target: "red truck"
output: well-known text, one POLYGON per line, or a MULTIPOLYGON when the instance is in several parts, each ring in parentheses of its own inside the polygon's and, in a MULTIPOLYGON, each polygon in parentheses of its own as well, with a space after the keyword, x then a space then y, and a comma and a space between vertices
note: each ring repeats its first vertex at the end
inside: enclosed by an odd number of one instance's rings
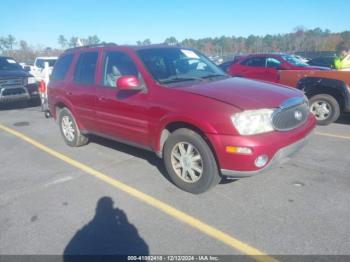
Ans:
POLYGON ((262 54, 258 55, 250 55, 241 59, 229 67, 228 71, 230 75, 277 83, 297 88, 303 91, 310 100, 310 110, 315 116, 319 125, 327 125, 337 120, 341 114, 350 112, 350 72, 341 72, 322 67, 313 66, 309 66, 291 55, 277 54, 262 54))
POLYGON ((202 54, 192 49, 163 45, 141 46, 119 46, 112 44, 73 48, 63 53, 55 64, 48 88, 49 107, 52 115, 58 122, 64 141, 71 146, 80 146, 87 143, 90 134, 98 135, 155 152, 163 161, 170 179, 181 189, 196 194, 207 191, 219 182, 223 176, 238 178, 255 175, 277 164, 303 146, 308 136, 315 126, 315 118, 309 113, 307 100, 303 93, 296 89, 240 78, 231 78, 202 54))

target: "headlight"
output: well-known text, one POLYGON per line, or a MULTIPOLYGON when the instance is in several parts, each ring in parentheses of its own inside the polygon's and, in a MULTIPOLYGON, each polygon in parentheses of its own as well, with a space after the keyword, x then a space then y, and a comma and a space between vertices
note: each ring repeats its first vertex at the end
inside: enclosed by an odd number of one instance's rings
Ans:
POLYGON ((35 77, 28 77, 28 84, 35 84, 36 82, 36 81, 35 77))
POLYGON ((242 135, 251 135, 268 132, 273 130, 272 121, 272 115, 274 111, 273 109, 262 109, 258 110, 249 110, 237 113, 231 117, 233 124, 238 131, 242 135))

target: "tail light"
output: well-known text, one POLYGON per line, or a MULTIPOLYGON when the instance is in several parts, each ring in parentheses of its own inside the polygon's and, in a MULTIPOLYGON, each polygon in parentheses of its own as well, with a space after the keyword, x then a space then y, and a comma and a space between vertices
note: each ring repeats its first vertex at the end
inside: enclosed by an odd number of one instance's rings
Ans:
POLYGON ((39 92, 41 93, 45 93, 46 91, 46 85, 44 81, 40 81, 39 84, 39 92))

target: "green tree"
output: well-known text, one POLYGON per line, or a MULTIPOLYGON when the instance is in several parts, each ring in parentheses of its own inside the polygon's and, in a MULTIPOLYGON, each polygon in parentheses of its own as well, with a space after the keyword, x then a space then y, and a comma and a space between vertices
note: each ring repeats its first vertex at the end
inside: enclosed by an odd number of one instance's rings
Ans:
POLYGON ((67 47, 68 43, 68 42, 64 35, 59 35, 58 40, 58 42, 62 49, 65 49, 67 47))
POLYGON ((10 34, 7 36, 7 39, 8 49, 12 50, 15 44, 16 44, 16 40, 15 37, 10 34))
POLYGON ((177 45, 178 43, 177 39, 173 36, 170 37, 166 39, 165 39, 164 43, 165 43, 169 45, 177 45))

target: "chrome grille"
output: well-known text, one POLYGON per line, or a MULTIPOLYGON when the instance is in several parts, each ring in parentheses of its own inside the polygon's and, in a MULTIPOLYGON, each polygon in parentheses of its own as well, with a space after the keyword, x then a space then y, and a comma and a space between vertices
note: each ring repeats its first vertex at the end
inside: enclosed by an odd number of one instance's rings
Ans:
POLYGON ((23 87, 24 83, 24 78, 7 78, 5 79, 0 79, 0 88, 18 88, 23 87))
POLYGON ((27 93, 25 92, 27 91, 23 88, 10 88, 3 90, 2 95, 4 96, 15 95, 19 95, 27 93))
POLYGON ((272 117, 272 123, 275 129, 281 131, 287 131, 296 128, 305 123, 310 113, 308 103, 306 99, 300 98, 294 98, 287 100, 282 104, 280 108, 275 111, 272 117))

